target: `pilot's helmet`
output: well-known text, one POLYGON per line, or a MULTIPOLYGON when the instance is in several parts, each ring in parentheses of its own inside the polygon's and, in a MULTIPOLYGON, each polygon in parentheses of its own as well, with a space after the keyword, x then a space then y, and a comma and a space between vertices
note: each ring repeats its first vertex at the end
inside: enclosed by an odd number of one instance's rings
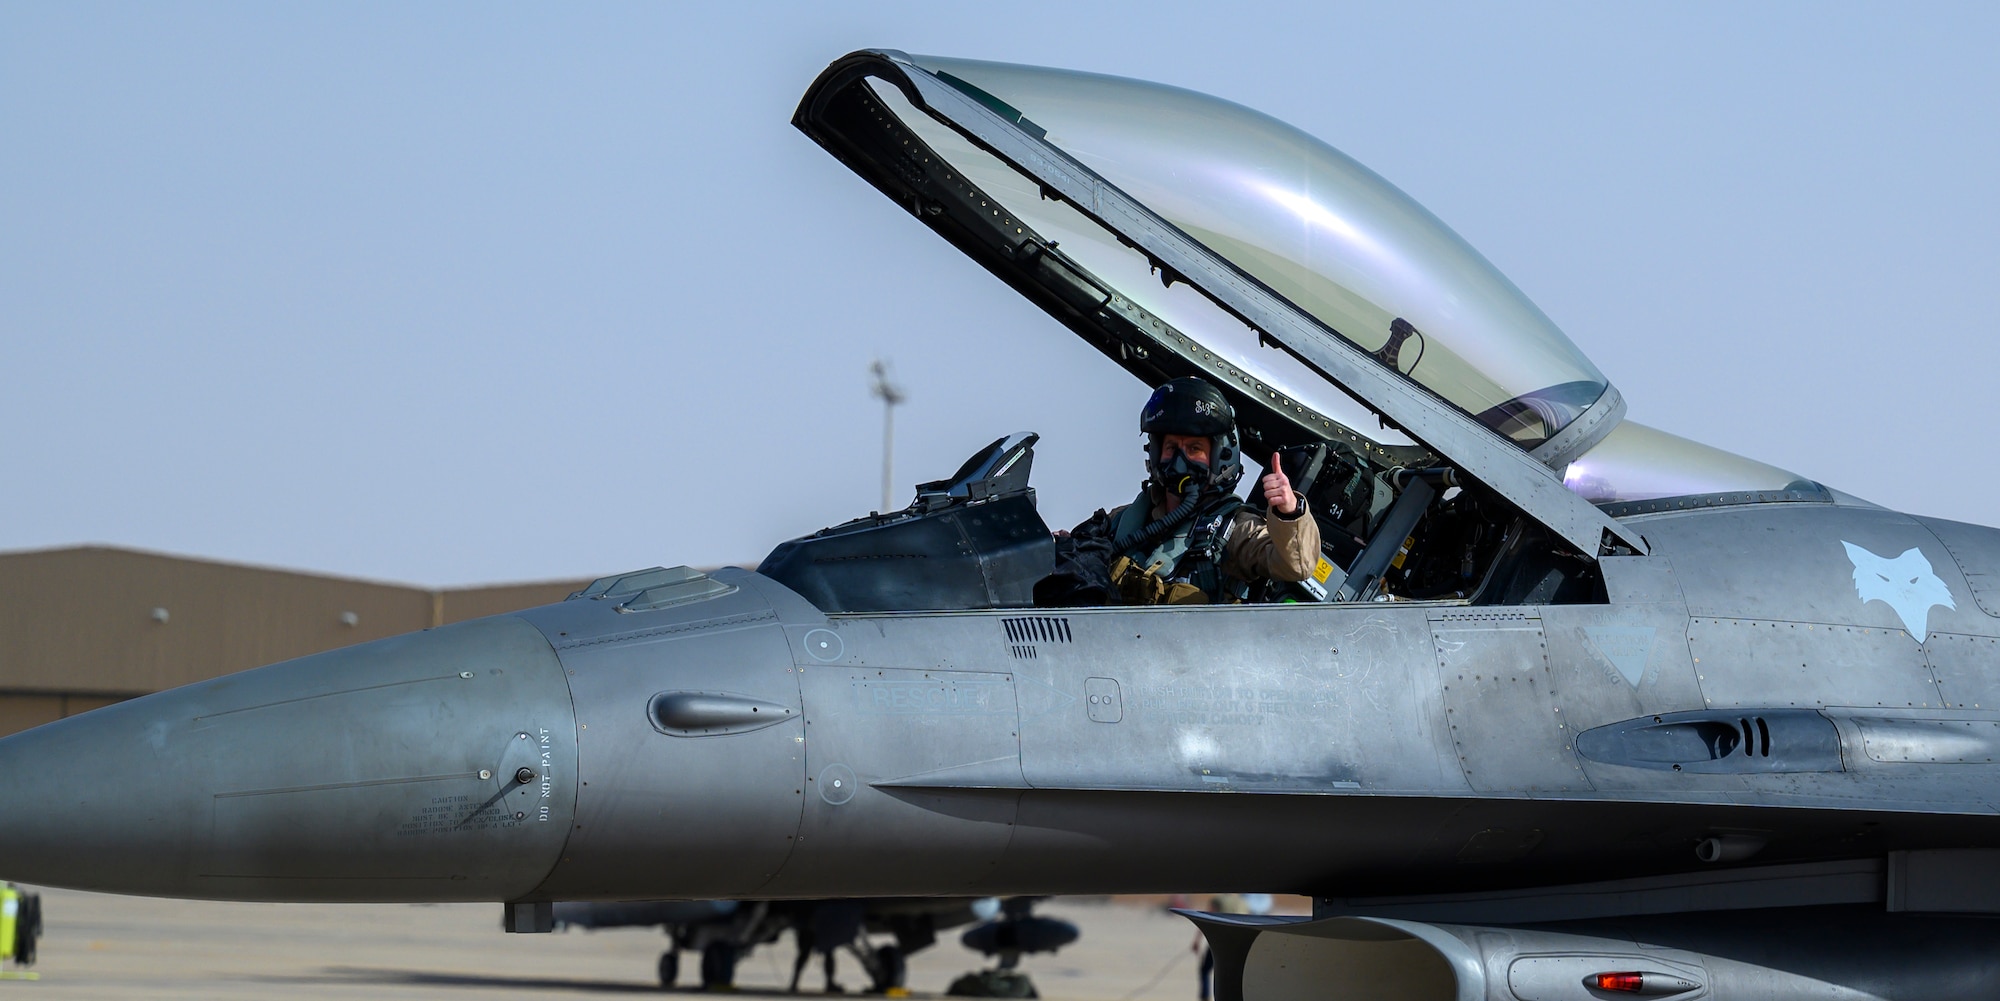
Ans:
MULTIPOLYGON (((1192 469, 1178 471, 1161 465, 1161 437, 1168 434, 1209 437, 1211 444, 1206 486, 1224 492, 1232 491, 1242 473, 1239 441, 1232 408, 1225 396, 1212 384, 1195 376, 1170 380, 1156 389, 1142 410, 1140 430, 1148 436, 1147 468, 1153 482, 1171 490, 1170 480, 1193 471, 1198 476, 1202 468, 1199 464, 1187 463, 1192 469)), ((1167 467, 1179 466, 1185 460, 1178 456, 1167 467)))

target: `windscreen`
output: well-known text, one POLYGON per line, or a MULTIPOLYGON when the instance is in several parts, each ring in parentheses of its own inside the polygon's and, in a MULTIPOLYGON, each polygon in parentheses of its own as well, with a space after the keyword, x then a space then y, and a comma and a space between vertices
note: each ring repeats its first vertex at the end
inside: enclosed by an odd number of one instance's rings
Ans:
MULTIPOLYGON (((1365 167, 1309 135, 1253 110, 1195 92, 1116 77, 1014 65, 918 56, 915 63, 1021 123, 1178 228, 1381 361, 1527 449, 1563 428, 1603 394, 1607 381, 1553 323, 1485 259, 1420 205, 1365 167)), ((949 130, 922 115, 903 116, 931 142, 949 130)), ((1009 207, 1026 216, 1032 206, 1019 201, 1009 207)), ((1313 396, 1296 384, 1287 388, 1301 399, 1313 396)), ((1117 286, 1135 297, 1143 284, 1117 286)))

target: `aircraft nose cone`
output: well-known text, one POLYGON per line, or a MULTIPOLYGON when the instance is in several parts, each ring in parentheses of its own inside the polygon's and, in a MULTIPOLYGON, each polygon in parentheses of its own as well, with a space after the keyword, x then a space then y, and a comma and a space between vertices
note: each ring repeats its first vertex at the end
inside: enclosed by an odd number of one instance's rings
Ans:
POLYGON ((576 771, 574 714, 561 666, 541 632, 517 618, 500 616, 364 644, 144 697, 0 739, 0 876, 23 882, 124 893, 228 899, 407 900, 504 900, 526 895, 552 868, 572 823, 576 771))

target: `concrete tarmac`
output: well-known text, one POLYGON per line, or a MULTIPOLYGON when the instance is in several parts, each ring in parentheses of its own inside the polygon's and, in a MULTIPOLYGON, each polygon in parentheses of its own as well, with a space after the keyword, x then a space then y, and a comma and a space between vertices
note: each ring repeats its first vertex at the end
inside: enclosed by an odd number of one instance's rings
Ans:
MULTIPOLYGON (((659 993, 656 965, 666 937, 653 929, 572 930, 543 935, 506 935, 499 930, 500 905, 325 905, 194 902, 27 888, 43 894, 44 932, 34 982, 0 981, 0 997, 61 999, 365 999, 369 1001, 610 996, 659 993)), ((1040 904, 1036 913, 1071 921, 1081 929, 1081 940, 1053 956, 1030 956, 1022 962, 1044 997, 1058 1001, 1188 1001, 1194 997, 1197 958, 1190 950, 1193 925, 1161 908, 1086 898, 1060 898, 1040 904)), ((937 944, 910 957, 908 983, 914 998, 938 997, 959 974, 991 964, 958 943, 958 929, 941 933, 937 944)), ((794 956, 790 935, 745 957, 738 969, 738 997, 782 997, 794 956)), ((851 956, 842 956, 837 977, 851 990, 866 986, 866 977, 851 956)), ((817 994, 823 982, 815 960, 802 981, 802 994, 817 994)), ((683 954, 682 984, 696 983, 700 957, 683 954)), ((703 996, 697 988, 683 986, 680 993, 703 996)))

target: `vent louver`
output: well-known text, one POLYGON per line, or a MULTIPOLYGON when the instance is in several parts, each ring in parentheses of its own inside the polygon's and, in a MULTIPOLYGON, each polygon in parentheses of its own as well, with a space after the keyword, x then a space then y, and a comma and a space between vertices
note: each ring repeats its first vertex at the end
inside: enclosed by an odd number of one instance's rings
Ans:
POLYGON ((1068 619, 1064 617, 1040 616, 1007 617, 1001 620, 1011 656, 1016 659, 1034 659, 1038 657, 1037 644, 1068 644, 1073 641, 1068 619))

